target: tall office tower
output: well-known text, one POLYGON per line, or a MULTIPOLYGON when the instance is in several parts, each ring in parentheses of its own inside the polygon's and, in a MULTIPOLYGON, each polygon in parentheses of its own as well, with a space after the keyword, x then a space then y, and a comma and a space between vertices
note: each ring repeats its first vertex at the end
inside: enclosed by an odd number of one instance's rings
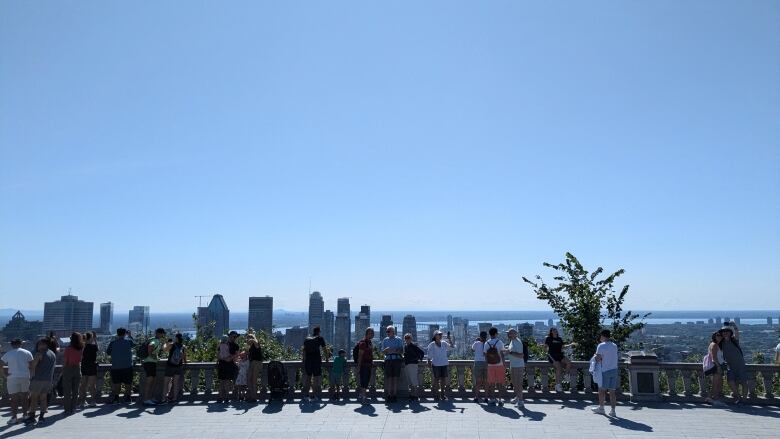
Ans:
POLYGON ((736 317, 735 316, 734 321, 737 325, 740 325, 741 323, 741 319, 740 317, 736 317))
MULTIPOLYGON (((380 328, 379 328, 381 333, 384 334, 384 330, 389 326, 393 326, 393 324, 392 315, 387 314, 383 314, 381 318, 380 324, 380 328)), ((380 335, 380 339, 384 336, 380 335)))
POLYGON ((221 294, 215 294, 207 307, 198 307, 198 324, 201 330, 204 335, 212 335, 216 337, 220 337, 229 331, 229 310, 223 297, 221 294), (203 330, 209 328, 212 323, 214 324, 213 334, 209 334, 203 330))
POLYGON ((553 319, 548 319, 547 324, 548 327, 553 327, 554 325, 553 319))
POLYGON ((470 347, 468 335, 468 320, 460 317, 453 317, 452 339, 456 347, 456 352, 460 355, 464 355, 470 347))
POLYGON ((518 326, 518 333, 520 337, 524 339, 525 338, 533 337, 533 334, 534 326, 528 323, 524 323, 518 326))
POLYGON ((355 316, 355 339, 358 340, 362 339, 365 335, 366 329, 370 327, 370 317, 362 312, 355 316))
MULTIPOLYGON (((433 340, 434 333, 439 330, 440 330, 440 325, 436 324, 429 324, 428 327, 428 336, 427 340, 424 341, 423 344, 426 345, 431 341, 433 340)), ((446 337, 443 338, 446 339, 446 337)))
POLYGON ((249 297, 248 316, 248 327, 253 329, 256 331, 261 331, 268 335, 272 335, 273 321, 273 297, 269 296, 263 297, 249 297))
POLYGON ((369 323, 369 327, 371 324, 371 313, 370 306, 368 305, 361 305, 360 309, 360 313, 362 313, 366 315, 368 319, 369 323))
POLYGON ((478 331, 481 332, 488 332, 491 327, 493 326, 491 322, 482 322, 478 323, 478 331))
POLYGON ((150 306, 135 306, 128 312, 128 328, 135 333, 141 332, 139 333, 146 334, 150 329, 150 306))
POLYGON ((100 323, 99 330, 101 334, 108 334, 112 333, 113 329, 113 318, 114 306, 112 302, 105 303, 100 303, 100 323))
POLYGON ((721 325, 722 323, 722 317, 716 317, 715 320, 716 325, 721 325))
POLYGON ((303 345, 303 343, 307 336, 309 331, 307 327, 294 326, 294 327, 286 329, 284 340, 284 344, 298 351, 303 345))
POLYGON ((61 299, 53 302, 45 302, 44 309, 43 329, 45 332, 54 331, 57 336, 63 337, 68 336, 75 331, 83 333, 92 329, 93 309, 93 302, 80 301, 76 295, 69 294, 61 297, 61 299))
POLYGON ((408 314, 403 319, 402 329, 403 335, 407 334, 411 334, 413 342, 417 342, 417 328, 416 319, 414 315, 408 314))
POLYGON ((452 331, 453 327, 453 316, 450 314, 448 314, 447 317, 447 330, 452 331))
POLYGON ((708 323, 709 325, 713 325, 714 323, 714 319, 712 318, 708 318, 708 323))
POLYGON ((772 326, 772 317, 768 317, 766 318, 767 324, 768 325, 772 326))
POLYGON ((325 339, 327 343, 332 344, 334 343, 334 333, 335 317, 334 313, 330 310, 325 310, 323 314, 323 322, 321 334, 325 339))
POLYGON ((24 315, 18 310, 11 318, 11 319, 0 332, 6 340, 11 340, 15 338, 20 338, 25 342, 31 343, 31 346, 35 344, 36 340, 44 334, 42 321, 27 321, 24 315))
POLYGON ((324 301, 320 293, 316 291, 310 294, 309 301, 308 321, 308 325, 309 333, 316 326, 323 327, 324 301))
POLYGON ((334 329, 334 344, 335 349, 346 349, 349 353, 352 346, 351 337, 351 322, 348 314, 339 313, 335 318, 334 329))
POLYGON ((346 314, 349 318, 351 313, 350 309, 350 305, 349 298, 338 298, 337 301, 337 308, 336 315, 345 314, 346 314))

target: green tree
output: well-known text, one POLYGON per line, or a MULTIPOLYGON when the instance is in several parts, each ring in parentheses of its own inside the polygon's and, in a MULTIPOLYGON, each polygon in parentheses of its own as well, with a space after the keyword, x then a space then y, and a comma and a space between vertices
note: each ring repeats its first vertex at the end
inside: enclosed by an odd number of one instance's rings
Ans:
POLYGON ((640 316, 629 311, 624 312, 622 307, 630 286, 626 285, 617 293, 615 289, 615 280, 625 272, 621 269, 601 279, 596 279, 604 272, 603 268, 599 267, 591 273, 585 269, 575 256, 567 252, 563 263, 555 264, 544 262, 542 266, 554 269, 558 273, 554 278, 558 285, 547 285, 539 274, 535 277, 536 283, 523 276, 523 281, 531 286, 538 299, 546 301, 555 313, 560 317, 562 325, 576 344, 574 351, 575 357, 582 360, 589 359, 595 352, 596 344, 600 331, 605 327, 611 330, 613 341, 619 345, 626 340, 633 332, 642 328, 645 324, 642 320, 650 314, 640 316))

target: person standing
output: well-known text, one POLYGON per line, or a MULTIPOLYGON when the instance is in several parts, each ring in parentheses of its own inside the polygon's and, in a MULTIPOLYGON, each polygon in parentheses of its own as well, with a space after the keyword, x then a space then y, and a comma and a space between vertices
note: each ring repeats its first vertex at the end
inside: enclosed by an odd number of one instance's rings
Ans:
POLYGON ((52 389, 52 384, 56 360, 56 356, 53 351, 49 349, 50 341, 45 338, 38 341, 36 345, 36 353, 31 364, 31 368, 33 372, 30 384, 30 398, 29 415, 24 422, 31 425, 36 423, 35 414, 37 406, 40 406, 40 415, 37 422, 41 423, 45 421, 44 415, 47 411, 48 405, 48 395, 52 389))
POLYGON ((503 399, 506 370, 504 364, 504 342, 498 338, 498 329, 492 326, 488 331, 490 338, 484 344, 484 353, 487 365, 487 385, 486 396, 488 396, 488 403, 503 406, 503 399))
POLYGON ((86 397, 88 390, 92 396, 92 400, 87 406, 95 408, 98 397, 97 388, 97 368, 98 370, 97 358, 98 350, 96 333, 88 331, 85 335, 85 343, 82 354, 81 367, 81 373, 82 377, 79 390, 79 407, 83 408, 86 402, 86 397))
POLYGON ((217 372, 220 383, 219 386, 219 393, 217 403, 226 403, 229 401, 235 379, 236 379, 238 370, 236 363, 239 353, 239 345, 235 342, 239 334, 235 331, 230 331, 226 339, 224 337, 218 348, 218 357, 217 372))
POLYGON ((143 397, 144 397, 143 405, 156 405, 161 402, 157 400, 153 397, 154 383, 156 378, 158 362, 161 360, 161 354, 164 349, 166 331, 162 328, 156 328, 154 338, 148 341, 147 348, 147 356, 141 360, 145 376, 143 397))
POLYGON ((523 342, 518 337, 518 333, 514 328, 510 328, 507 332, 509 342, 506 348, 505 357, 509 359, 510 377, 515 396, 511 402, 516 404, 518 408, 524 407, 523 396, 523 386, 525 362, 523 342))
POLYGON ((186 365, 187 361, 186 349, 183 342, 183 337, 181 333, 177 333, 174 340, 169 340, 163 349, 168 353, 168 357, 166 361, 164 383, 164 388, 163 395, 167 402, 172 403, 176 403, 181 392, 181 388, 183 371, 186 365))
POLYGON ((81 378, 81 362, 84 345, 82 335, 77 332, 73 332, 70 337, 70 342, 68 347, 64 350, 62 376, 62 380, 64 397, 64 413, 67 415, 73 414, 77 405, 81 378))
POLYGON ((425 353, 417 344, 413 343, 412 337, 410 333, 404 335, 405 346, 404 344, 404 372, 409 385, 410 395, 410 401, 417 401, 419 398, 420 389, 419 378, 419 362, 423 360, 425 353))
POLYGON ((129 403, 133 400, 131 399, 133 379, 133 350, 135 343, 129 338, 129 334, 125 328, 119 327, 116 332, 117 337, 109 343, 106 352, 111 358, 111 366, 110 373, 112 385, 112 396, 111 403, 118 403, 122 385, 125 387, 125 393, 124 402, 129 403))
POLYGON ((359 394, 358 398, 363 405, 368 404, 367 390, 371 379, 373 364, 373 347, 372 340, 374 336, 374 330, 370 327, 365 330, 365 336, 357 345, 358 356, 357 357, 359 382, 359 394))
POLYGON ((571 364, 563 353, 563 348, 576 345, 575 343, 565 344, 558 332, 557 328, 550 328, 548 335, 545 339, 544 344, 547 353, 548 361, 554 366, 556 383, 555 386, 555 391, 559 392, 563 392, 561 374, 562 370, 565 369, 568 375, 571 364))
POLYGON ((11 350, 3 354, 1 360, 8 368, 1 368, 6 384, 7 391, 9 395, 11 414, 8 425, 18 424, 19 420, 17 417, 17 410, 21 405, 21 414, 23 418, 28 409, 28 396, 30 388, 31 366, 33 359, 32 353, 27 350, 22 348, 22 339, 16 338, 11 341, 11 350))
POLYGON ((394 326, 387 326, 386 331, 386 337, 382 340, 380 348, 385 357, 384 360, 384 378, 386 394, 385 403, 392 403, 397 401, 397 385, 403 363, 401 356, 404 351, 404 344, 400 338, 396 336, 394 326))
POLYGON ((247 402, 255 403, 258 399, 258 380, 261 376, 263 363, 263 353, 261 345, 255 334, 251 333, 247 336, 248 347, 248 351, 247 351, 249 364, 248 377, 248 389, 247 402))
POLYGON ((742 392, 747 396, 747 376, 746 366, 743 353, 739 343, 739 330, 734 322, 726 322, 725 326, 720 331, 723 337, 720 344, 720 348, 723 352, 724 359, 727 365, 727 380, 734 399, 734 404, 741 404, 742 398, 739 387, 742 386, 742 392))
POLYGON ((448 331, 447 342, 443 340, 443 331, 436 331, 432 340, 426 349, 428 358, 428 362, 433 371, 433 376, 432 389, 435 401, 443 400, 447 400, 446 389, 447 382, 449 378, 448 369, 449 362, 448 357, 449 350, 455 348, 448 331))
POLYGON ((485 358, 485 352, 484 344, 487 340, 488 335, 486 331, 481 331, 478 337, 471 346, 474 353, 473 380, 474 380, 474 403, 480 403, 480 389, 487 394, 485 386, 487 378, 487 364, 485 358))
POLYGON ((344 349, 340 349, 334 359, 329 376, 333 391, 333 400, 338 401, 340 398, 342 390, 345 384, 346 358, 346 352, 344 349))
POLYGON ((708 356, 713 365, 710 368, 704 371, 705 376, 712 376, 712 382, 710 396, 704 400, 714 406, 719 406, 723 404, 720 400, 722 388, 724 365, 725 361, 719 345, 724 336, 719 331, 715 331, 711 336, 711 342, 708 347, 708 356))
POLYGON ((327 347, 324 339, 320 334, 320 326, 315 326, 312 330, 312 335, 306 338, 303 343, 302 352, 305 376, 306 374, 303 395, 304 395, 303 402, 320 400, 322 374, 322 355, 321 351, 327 347))
POLYGON ((611 332, 605 329, 600 332, 600 343, 597 347, 596 354, 596 361, 601 365, 601 378, 602 382, 599 386, 598 395, 598 406, 591 409, 595 414, 605 414, 604 406, 607 392, 609 393, 611 408, 609 416, 613 417, 617 416, 615 411, 616 403, 616 390, 619 380, 618 357, 618 349, 616 344, 611 341, 611 332))

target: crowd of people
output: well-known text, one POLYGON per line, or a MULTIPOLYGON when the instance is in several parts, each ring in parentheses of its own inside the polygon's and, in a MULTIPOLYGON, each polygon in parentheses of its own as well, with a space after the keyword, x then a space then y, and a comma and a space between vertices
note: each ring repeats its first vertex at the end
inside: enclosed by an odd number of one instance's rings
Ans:
MULTIPOLYGON (((107 345, 106 354, 110 357, 111 403, 132 402, 134 358, 140 361, 144 372, 140 385, 143 405, 151 405, 176 402, 181 392, 182 375, 187 363, 187 348, 181 333, 168 338, 165 330, 159 327, 149 340, 137 344, 124 328, 119 328, 114 339, 107 345), (157 373, 162 370, 164 374, 162 394, 155 398, 154 387, 157 373)), ((22 348, 22 341, 15 338, 2 358, 10 402, 11 416, 8 424, 44 422, 53 385, 55 367, 60 347, 55 337, 45 337, 36 342, 34 354, 22 348)), ((394 327, 388 326, 378 348, 384 358, 385 402, 397 402, 401 373, 406 378, 410 402, 420 398, 419 365, 426 361, 432 372, 432 394, 435 401, 448 400, 446 389, 449 378, 449 354, 455 347, 449 333, 436 332, 426 347, 417 346, 410 333, 398 338, 394 327)), ((507 382, 507 372, 515 396, 509 401, 522 409, 524 370, 529 351, 514 329, 506 330, 507 344, 500 338, 498 328, 481 333, 471 346, 474 355, 473 378, 474 402, 503 406, 507 382)), ((238 345, 238 332, 232 331, 218 342, 217 353, 218 404, 232 400, 258 402, 258 384, 265 359, 259 339, 251 332, 244 337, 244 346, 238 345)), ((96 406, 100 394, 97 388, 98 356, 97 336, 93 331, 82 334, 74 332, 62 354, 61 392, 65 414, 71 414, 79 408, 96 406)), ((723 378, 727 380, 735 403, 739 404, 747 394, 747 374, 737 326, 730 322, 713 334, 703 362, 704 374, 713 381, 707 401, 716 406, 723 405, 723 378)), ((604 406, 609 395, 611 416, 615 416, 616 392, 619 381, 618 347, 611 339, 610 330, 603 330, 589 369, 598 387, 598 405, 593 408, 594 413, 606 414, 604 406)), ((304 375, 303 402, 321 401, 323 361, 330 362, 331 352, 316 326, 301 348, 304 375)), ((353 349, 359 403, 369 404, 368 392, 375 360, 374 329, 368 328, 353 349)), ((562 349, 576 345, 564 343, 556 328, 551 328, 544 342, 548 360, 554 366, 556 391, 562 391, 562 376, 571 366, 562 349)), ((343 399, 348 381, 347 351, 341 349, 333 359, 329 377, 333 400, 343 399)), ((780 363, 780 344, 775 359, 780 363)))

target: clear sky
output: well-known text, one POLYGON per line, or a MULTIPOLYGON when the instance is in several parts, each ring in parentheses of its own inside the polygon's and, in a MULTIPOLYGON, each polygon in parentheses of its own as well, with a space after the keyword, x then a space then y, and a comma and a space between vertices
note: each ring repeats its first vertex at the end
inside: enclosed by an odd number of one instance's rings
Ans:
POLYGON ((380 309, 545 309, 520 279, 543 272, 542 261, 558 262, 570 250, 589 267, 626 268, 630 307, 650 309, 752 309, 779 308, 780 164, 780 1, 691 1, 513 2, 234 2, 2 1, 0 16, 0 308, 36 309, 68 291, 95 302, 112 300, 119 310, 146 303, 155 311, 191 311, 198 296, 221 292, 232 309, 245 312, 247 296, 273 294, 277 308, 305 309, 310 278, 330 309, 341 295, 380 309))

